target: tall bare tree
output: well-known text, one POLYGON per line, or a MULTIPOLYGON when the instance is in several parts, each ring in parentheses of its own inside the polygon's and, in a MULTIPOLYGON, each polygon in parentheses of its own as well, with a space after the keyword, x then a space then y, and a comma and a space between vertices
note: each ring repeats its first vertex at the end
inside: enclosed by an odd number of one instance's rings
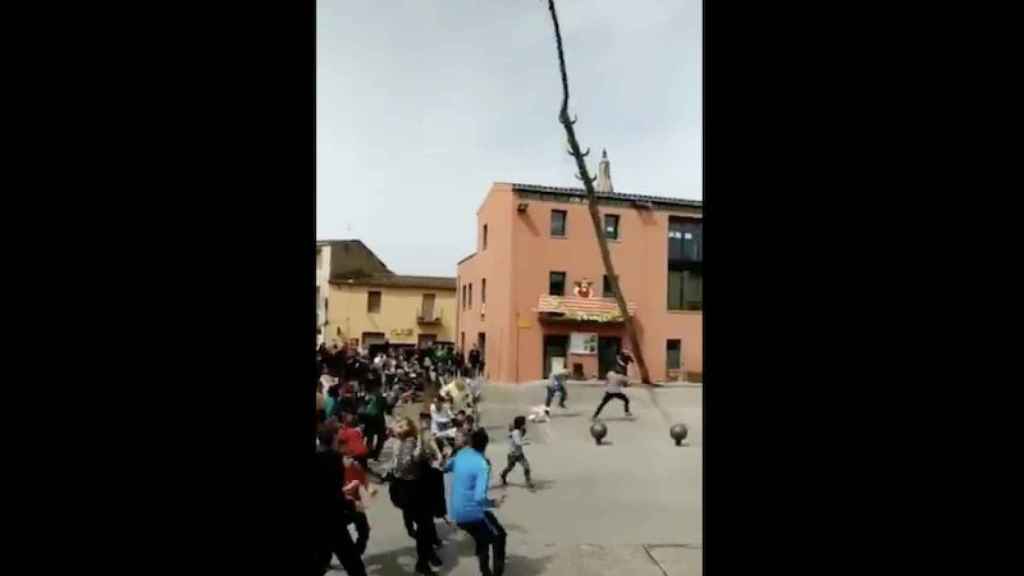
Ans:
POLYGON ((605 271, 613 290, 621 316, 624 320, 626 330, 643 384, 652 384, 649 373, 633 320, 629 313, 625 297, 613 264, 598 210, 598 200, 594 186, 595 177, 590 176, 584 159, 590 152, 589 148, 583 153, 576 137, 574 127, 577 119, 570 119, 568 111, 569 88, 562 39, 554 0, 547 0, 554 25, 563 91, 563 97, 559 119, 565 130, 570 149, 569 154, 575 159, 579 173, 575 176, 583 183, 587 194, 589 211, 595 234, 598 242, 605 271))

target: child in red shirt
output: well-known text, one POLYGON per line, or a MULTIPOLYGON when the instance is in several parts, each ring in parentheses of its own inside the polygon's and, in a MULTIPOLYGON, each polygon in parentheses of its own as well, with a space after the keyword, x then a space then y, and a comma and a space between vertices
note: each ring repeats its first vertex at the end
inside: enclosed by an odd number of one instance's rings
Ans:
POLYGON ((369 449, 366 444, 361 431, 355 425, 355 416, 350 413, 344 413, 343 418, 342 425, 338 433, 337 440, 338 451, 351 457, 362 466, 363 470, 367 470, 369 449))
POLYGON ((356 548, 360 556, 364 554, 367 546, 370 530, 367 517, 365 512, 367 501, 363 496, 364 491, 371 497, 377 493, 376 488, 369 486, 365 470, 354 459, 351 455, 346 453, 342 456, 346 485, 342 488, 346 499, 355 505, 354 523, 357 531, 356 548))

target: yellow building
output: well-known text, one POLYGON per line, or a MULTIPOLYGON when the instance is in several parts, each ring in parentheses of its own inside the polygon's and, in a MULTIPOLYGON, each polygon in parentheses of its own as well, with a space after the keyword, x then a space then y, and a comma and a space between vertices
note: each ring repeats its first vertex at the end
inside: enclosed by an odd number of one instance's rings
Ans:
POLYGON ((435 342, 455 343, 456 278, 399 275, 391 272, 361 241, 317 242, 317 288, 318 336, 329 345, 346 343, 364 347, 387 342, 393 345, 422 346, 435 342))

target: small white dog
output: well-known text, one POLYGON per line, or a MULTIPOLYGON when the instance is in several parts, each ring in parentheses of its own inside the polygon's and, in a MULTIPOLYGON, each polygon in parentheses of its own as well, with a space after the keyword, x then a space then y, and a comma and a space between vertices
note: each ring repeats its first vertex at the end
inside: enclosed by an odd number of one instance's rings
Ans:
POLYGON ((527 420, 531 422, 549 422, 550 409, 543 405, 539 405, 531 408, 530 413, 527 417, 527 420))

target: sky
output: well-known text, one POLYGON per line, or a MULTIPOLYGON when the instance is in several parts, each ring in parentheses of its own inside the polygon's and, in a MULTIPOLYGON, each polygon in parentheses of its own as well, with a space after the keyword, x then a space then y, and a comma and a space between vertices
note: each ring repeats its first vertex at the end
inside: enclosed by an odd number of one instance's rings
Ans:
MULTIPOLYGON (((493 181, 579 187, 563 128, 557 121, 562 95, 554 33, 546 0, 318 0, 316 28, 317 88, 317 239, 360 239, 396 273, 455 277, 457 262, 475 251, 476 213, 493 181)), ((607 149, 615 191, 701 200, 700 161, 701 103, 700 0, 557 0, 570 86, 570 114, 578 115, 577 137, 583 149, 592 148, 587 165, 593 175, 602 149, 607 149)))

